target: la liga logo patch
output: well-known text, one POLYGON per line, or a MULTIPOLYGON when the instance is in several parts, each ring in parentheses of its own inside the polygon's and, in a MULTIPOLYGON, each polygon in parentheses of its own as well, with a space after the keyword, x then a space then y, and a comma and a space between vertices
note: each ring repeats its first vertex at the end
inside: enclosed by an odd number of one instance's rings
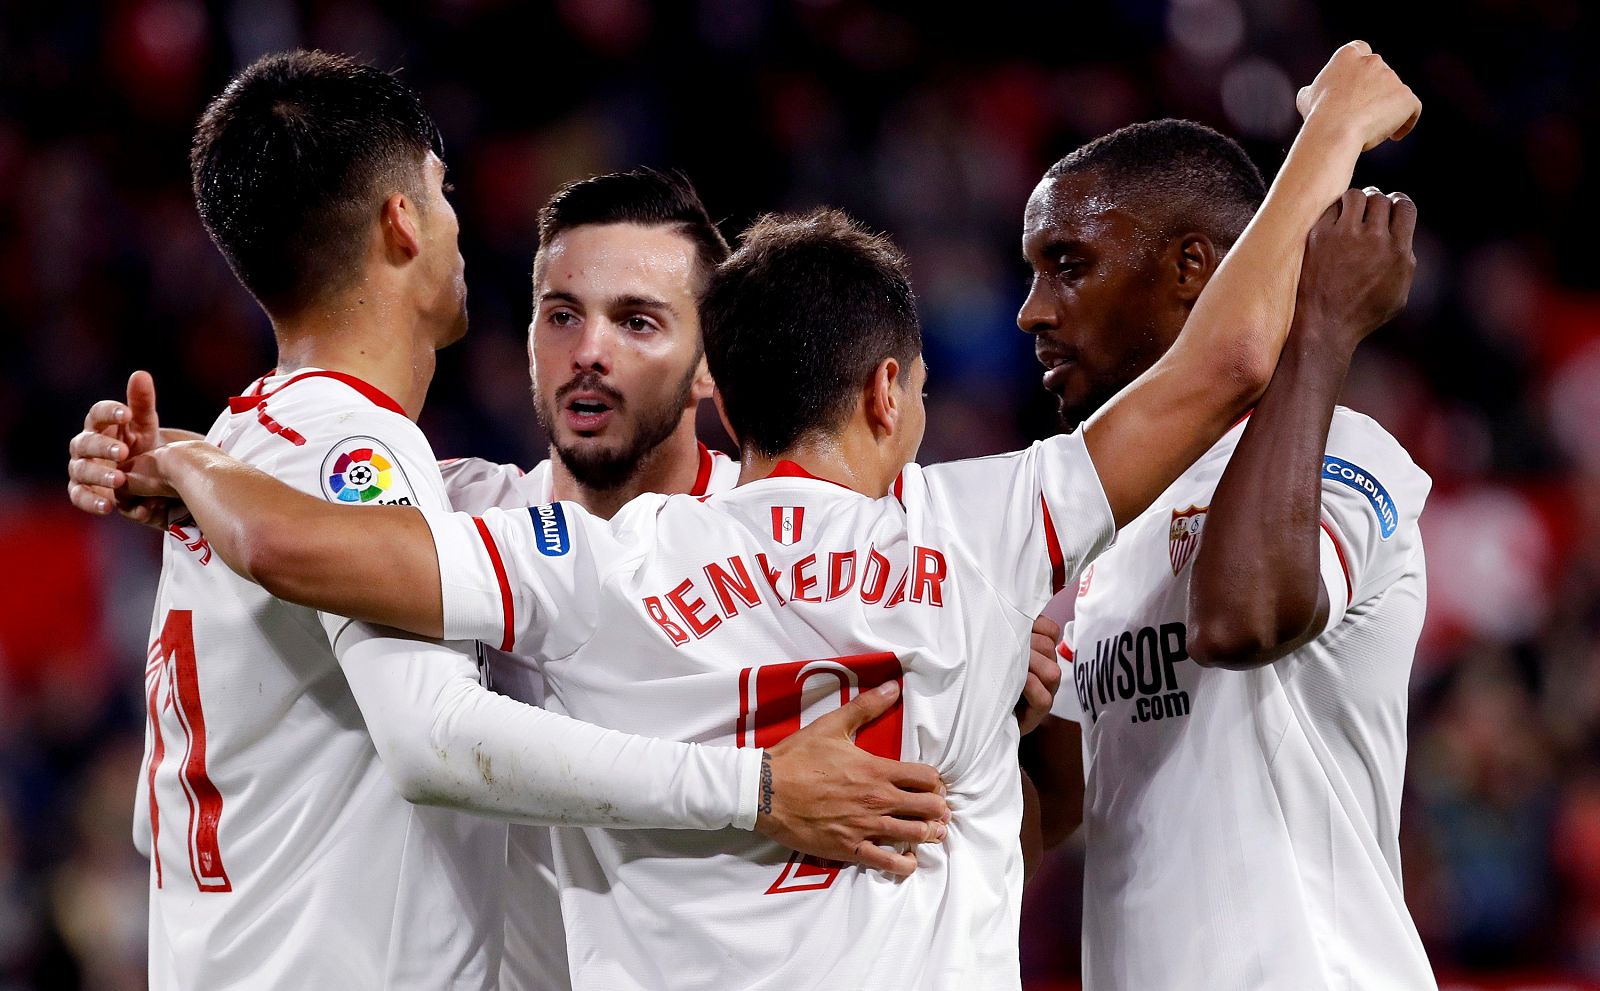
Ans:
POLYGON ((379 441, 369 437, 351 437, 335 445, 324 460, 321 474, 323 491, 329 500, 344 504, 393 503, 399 500, 409 504, 410 499, 398 500, 406 491, 407 487, 391 453, 379 441))

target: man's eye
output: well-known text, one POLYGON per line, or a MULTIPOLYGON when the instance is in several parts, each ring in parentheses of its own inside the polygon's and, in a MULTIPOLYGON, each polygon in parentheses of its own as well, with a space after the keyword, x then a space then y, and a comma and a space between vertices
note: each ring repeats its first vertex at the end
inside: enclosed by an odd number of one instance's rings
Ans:
POLYGON ((626 318, 623 322, 624 327, 633 332, 640 333, 647 332, 655 328, 655 324, 646 317, 636 315, 626 318))
POLYGON ((557 310, 550 313, 547 320, 552 324, 558 326, 568 326, 576 322, 577 318, 575 314, 567 310, 557 310))

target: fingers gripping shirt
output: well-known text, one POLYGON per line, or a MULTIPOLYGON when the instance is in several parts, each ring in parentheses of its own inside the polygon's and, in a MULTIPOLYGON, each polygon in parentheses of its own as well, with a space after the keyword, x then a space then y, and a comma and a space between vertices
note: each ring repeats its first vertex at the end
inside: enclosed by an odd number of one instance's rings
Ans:
POLYGON ((878 987, 1017 986, 1017 904, 1021 880, 1015 702, 1022 689, 1030 628, 1059 571, 1067 578, 1111 537, 1111 515, 1080 439, 1068 437, 980 465, 908 467, 890 496, 875 500, 787 466, 773 476, 709 498, 644 496, 604 524, 570 503, 469 516, 427 513, 441 562, 447 635, 485 637, 544 657, 554 707, 601 725, 744 750, 766 745, 884 679, 903 681, 902 708, 857 744, 882 756, 929 762, 939 769, 960 812, 948 843, 927 855, 910 883, 798 860, 758 836, 609 830, 556 831, 575 988, 878 987))

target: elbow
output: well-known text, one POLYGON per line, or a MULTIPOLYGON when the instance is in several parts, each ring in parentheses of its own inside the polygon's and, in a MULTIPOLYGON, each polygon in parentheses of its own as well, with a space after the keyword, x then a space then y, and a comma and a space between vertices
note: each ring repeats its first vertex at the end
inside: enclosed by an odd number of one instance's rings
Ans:
POLYGON ((300 552, 288 536, 292 531, 287 528, 268 526, 243 532, 237 542, 237 570, 246 578, 256 583, 274 597, 299 604, 305 604, 297 595, 300 583, 295 580, 297 556, 300 552))
POLYGON ((1285 601, 1274 603, 1275 607, 1253 615, 1245 615, 1235 611, 1230 614, 1209 616, 1191 609, 1191 621, 1186 647, 1190 658, 1200 667, 1230 670, 1247 670, 1263 666, 1277 660, 1302 641, 1313 622, 1316 604, 1314 600, 1308 603, 1285 601))
POLYGON ((375 743, 386 774, 397 791, 406 802, 417 805, 449 805, 449 796, 442 786, 437 767, 415 748, 404 746, 395 741, 375 739, 375 743))
POLYGON ((1235 416, 1241 414, 1256 403, 1265 391, 1275 372, 1280 352, 1266 344, 1267 335, 1260 333, 1242 335, 1235 347, 1220 349, 1213 357, 1216 364, 1211 379, 1224 395, 1231 398, 1235 416))

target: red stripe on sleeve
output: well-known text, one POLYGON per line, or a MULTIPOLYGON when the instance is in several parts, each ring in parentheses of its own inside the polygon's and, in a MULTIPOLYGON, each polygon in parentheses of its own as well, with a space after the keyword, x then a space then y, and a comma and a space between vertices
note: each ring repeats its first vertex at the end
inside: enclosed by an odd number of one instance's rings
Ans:
POLYGON ((514 608, 508 579, 501 555, 489 529, 480 517, 474 516, 473 521, 487 551, 498 582, 502 605, 504 634, 499 649, 506 652, 511 652, 514 641, 514 608))
POLYGON ((1051 585, 1053 594, 1058 593, 1063 589, 1066 581, 1064 561, 1064 557, 1047 502, 1041 494, 1041 505, 1046 535, 1046 543, 1052 570, 1051 585))
POLYGON ((1347 588, 1347 607, 1353 603, 1353 588, 1346 556, 1338 536, 1324 519, 1320 523, 1323 530, 1329 537, 1332 542, 1344 576, 1347 588))

